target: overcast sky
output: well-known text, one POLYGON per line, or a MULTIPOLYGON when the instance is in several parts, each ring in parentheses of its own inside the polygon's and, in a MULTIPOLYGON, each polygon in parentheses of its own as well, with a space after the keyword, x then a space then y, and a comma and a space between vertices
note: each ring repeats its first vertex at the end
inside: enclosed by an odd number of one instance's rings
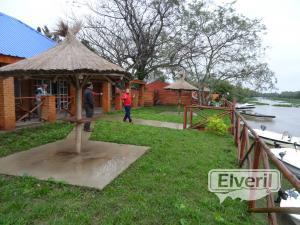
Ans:
MULTIPOLYGON (((264 39, 264 43, 270 47, 267 52, 266 60, 269 62, 271 68, 275 73, 278 80, 277 88, 281 91, 291 90, 292 91, 300 90, 300 4, 300 0, 237 0, 236 7, 237 11, 251 18, 261 18, 263 23, 267 26, 267 34, 264 39)), ((72 11, 80 15, 87 12, 72 0, 0 0, 0 11, 14 17, 35 28, 39 26, 47 25, 51 28, 55 27, 59 19, 64 19, 71 15, 72 11)), ((231 2, 231 0, 215 0, 222 2, 231 2)))

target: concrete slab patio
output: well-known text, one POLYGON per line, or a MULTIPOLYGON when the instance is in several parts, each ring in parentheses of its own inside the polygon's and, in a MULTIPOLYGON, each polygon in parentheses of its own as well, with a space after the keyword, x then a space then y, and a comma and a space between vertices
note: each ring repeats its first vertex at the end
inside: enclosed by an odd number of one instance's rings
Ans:
POLYGON ((63 181, 70 184, 95 188, 102 189, 147 151, 148 147, 129 145, 111 143, 89 140, 89 133, 84 133, 83 138, 83 148, 82 153, 78 154, 74 153, 75 145, 75 136, 73 131, 66 139, 34 148, 30 150, 13 154, 6 157, 0 158, 0 174, 5 174, 10 175, 21 176, 25 174, 44 180, 51 178, 58 181, 63 181))

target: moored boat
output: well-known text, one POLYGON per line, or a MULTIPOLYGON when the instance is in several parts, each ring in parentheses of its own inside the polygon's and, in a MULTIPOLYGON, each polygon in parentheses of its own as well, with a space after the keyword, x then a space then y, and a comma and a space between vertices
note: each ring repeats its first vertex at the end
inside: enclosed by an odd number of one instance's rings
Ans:
POLYGON ((300 178, 300 150, 298 150, 294 148, 272 148, 271 151, 279 160, 283 162, 288 169, 296 176, 299 178, 300 178))
POLYGON ((282 147, 289 147, 293 146, 300 147, 300 137, 291 136, 288 132, 279 133, 271 131, 265 130, 265 128, 266 127, 262 126, 263 129, 253 129, 257 134, 260 137, 268 144, 276 146, 276 145, 280 145, 282 147))
POLYGON ((270 119, 276 118, 276 116, 272 115, 268 115, 264 114, 256 113, 245 111, 244 110, 240 112, 241 114, 249 117, 261 118, 270 119))
MULTIPOLYGON (((287 198, 285 199, 281 199, 280 203, 280 207, 300 207, 300 195, 295 189, 291 189, 284 192, 287 194, 287 198)), ((296 225, 300 225, 300 214, 289 214, 289 215, 292 220, 296 225)))
POLYGON ((245 103, 243 104, 236 104, 235 108, 239 110, 246 109, 251 109, 255 108, 255 105, 253 104, 245 103))

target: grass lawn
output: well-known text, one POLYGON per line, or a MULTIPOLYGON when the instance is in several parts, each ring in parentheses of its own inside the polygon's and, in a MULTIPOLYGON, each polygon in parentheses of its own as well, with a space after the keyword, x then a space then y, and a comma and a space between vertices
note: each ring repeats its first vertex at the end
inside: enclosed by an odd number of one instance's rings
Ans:
POLYGON ((54 124, 46 124, 40 127, 34 128, 28 128, 19 130, 15 132, 7 133, 0 133, 0 157, 1 157, 17 152, 30 149, 30 148, 38 146, 44 144, 49 143, 65 138, 73 128, 72 124, 66 123, 56 123, 54 124))
MULTIPOLYGON (((184 118, 183 111, 183 107, 181 108, 181 112, 179 115, 177 112, 177 106, 156 106, 152 107, 144 107, 140 108, 132 109, 132 117, 134 121, 134 118, 152 120, 171 122, 178 123, 183 123, 183 116, 184 118)), ((203 119, 204 118, 199 115, 212 116, 223 111, 219 110, 219 111, 207 109, 205 110, 194 110, 194 112, 198 115, 194 115, 193 118, 194 123, 202 121, 203 119)), ((108 114, 117 115, 122 115, 125 113, 121 111, 116 111, 108 114)), ((225 121, 229 126, 230 122, 229 117, 225 117, 225 121)), ((188 114, 188 120, 189 118, 189 112, 188 114)))
MULTIPOLYGON (((212 225, 219 224, 242 224, 249 225, 267 223, 260 217, 247 213, 247 204, 238 200, 226 199, 221 206, 217 197, 207 190, 207 174, 210 169, 221 168, 236 168, 236 152, 231 135, 219 136, 206 132, 201 132, 194 130, 174 130, 119 122, 97 121, 91 139, 111 142, 150 146, 150 150, 102 191, 77 187, 51 181, 40 181, 30 177, 20 177, 0 176, 0 224, 95 224, 116 225, 153 224, 177 224, 181 225, 190 224, 212 225)), ((59 139, 65 137, 72 126, 65 124, 47 125, 43 127, 32 129, 26 129, 17 135, 13 133, 1 135, 1 156, 6 155, 15 151, 25 150, 31 147, 59 139), (11 140, 3 143, 4 138, 11 140), (38 138, 41 134, 43 138, 38 138)))

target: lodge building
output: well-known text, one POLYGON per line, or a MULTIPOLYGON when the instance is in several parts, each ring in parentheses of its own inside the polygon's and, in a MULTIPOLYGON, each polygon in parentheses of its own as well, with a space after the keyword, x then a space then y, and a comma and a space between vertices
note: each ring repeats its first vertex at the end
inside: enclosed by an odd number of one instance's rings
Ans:
MULTIPOLYGON (((47 93, 54 99, 55 109, 51 111, 56 115, 47 115, 45 121, 55 121, 57 117, 65 116, 67 114, 75 114, 75 89, 65 80, 32 79, 29 77, 16 78, 10 77, 0 77, 0 130, 13 130, 18 124, 28 120, 34 120, 34 116, 35 98, 36 89, 43 84, 48 84, 47 93)), ((56 42, 42 35, 41 33, 27 25, 17 19, 0 12, 0 67, 17 62, 26 58, 30 58, 38 55, 57 45, 56 42)), ((95 96, 95 102, 96 112, 108 112, 114 109, 119 110, 122 108, 120 99, 121 91, 116 85, 112 85, 109 81, 93 81, 94 87, 94 91, 100 94, 95 96)), ((123 85, 133 87, 132 91, 135 97, 133 103, 133 107, 143 106, 143 96, 145 83, 142 81, 134 80, 128 81, 123 85)), ((51 110, 46 109, 47 105, 47 100, 42 108, 49 113, 51 110)))

